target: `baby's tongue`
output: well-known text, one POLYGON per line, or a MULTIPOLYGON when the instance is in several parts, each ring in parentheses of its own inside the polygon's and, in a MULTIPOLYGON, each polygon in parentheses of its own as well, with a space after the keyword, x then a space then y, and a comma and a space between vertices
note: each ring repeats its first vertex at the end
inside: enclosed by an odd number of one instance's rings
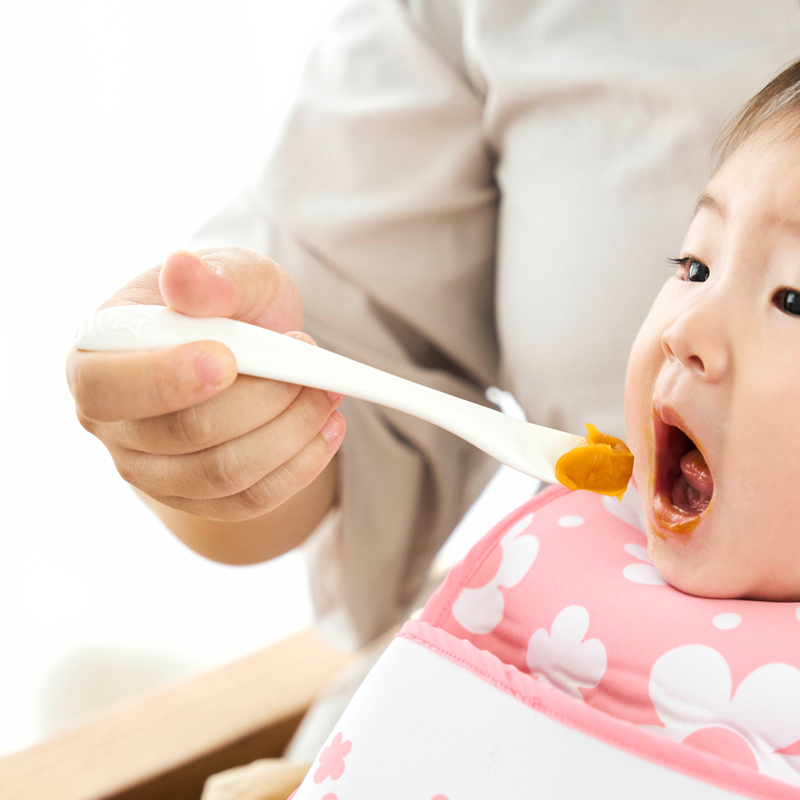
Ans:
POLYGON ((682 474, 679 478, 675 488, 679 498, 677 505, 683 507, 687 510, 699 513, 707 507, 713 493, 713 481, 709 470, 704 458, 698 449, 692 449, 681 458, 680 467, 682 474))

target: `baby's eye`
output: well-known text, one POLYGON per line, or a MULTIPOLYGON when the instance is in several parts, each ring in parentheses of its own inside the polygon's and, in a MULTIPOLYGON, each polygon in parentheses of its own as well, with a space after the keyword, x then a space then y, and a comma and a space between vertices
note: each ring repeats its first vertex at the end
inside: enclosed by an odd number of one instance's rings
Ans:
POLYGON ((789 289, 782 289, 777 292, 773 298, 773 303, 781 310, 790 315, 796 316, 800 316, 800 291, 789 289))
POLYGON ((670 262, 679 265, 682 269, 679 271, 683 280, 687 280, 693 282, 704 282, 710 277, 710 271, 708 267, 700 261, 691 256, 687 256, 682 258, 673 258, 669 259, 670 262))
POLYGON ((695 282, 705 282, 708 278, 710 274, 710 270, 706 265, 699 261, 692 258, 688 263, 687 274, 687 280, 695 282))

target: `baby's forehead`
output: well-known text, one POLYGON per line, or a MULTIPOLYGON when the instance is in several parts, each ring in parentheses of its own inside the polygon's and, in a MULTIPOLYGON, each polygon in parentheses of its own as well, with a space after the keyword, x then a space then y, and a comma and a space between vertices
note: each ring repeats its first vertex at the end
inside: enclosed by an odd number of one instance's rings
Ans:
POLYGON ((770 136, 764 135, 747 142, 731 156, 712 178, 700 194, 694 208, 692 222, 699 219, 704 224, 714 224, 732 228, 745 226, 776 230, 800 238, 800 137, 770 136))

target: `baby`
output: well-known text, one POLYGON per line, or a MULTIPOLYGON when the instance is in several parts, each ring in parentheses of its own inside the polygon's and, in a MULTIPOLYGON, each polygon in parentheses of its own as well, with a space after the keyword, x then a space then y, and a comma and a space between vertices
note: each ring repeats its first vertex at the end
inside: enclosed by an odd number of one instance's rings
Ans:
POLYGON ((800 469, 800 61, 775 78, 750 103, 721 140, 721 166, 700 197, 673 276, 666 281, 632 347, 626 383, 627 442, 634 455, 635 484, 623 501, 552 486, 500 523, 449 574, 417 620, 407 623, 351 703, 296 797, 368 796, 390 774, 397 797, 527 797, 534 788, 540 797, 794 797, 800 782, 800 521, 796 508, 800 469), (393 772, 397 752, 408 762, 430 765, 423 781, 393 772))
POLYGON ((722 164, 700 197, 673 276, 665 284, 632 346, 626 385, 627 442, 635 457, 634 475, 646 509, 648 552, 662 576, 673 586, 688 593, 710 597, 739 597, 786 601, 800 601, 800 519, 796 509, 800 479, 800 200, 800 61, 783 72, 754 97, 721 142, 722 164))

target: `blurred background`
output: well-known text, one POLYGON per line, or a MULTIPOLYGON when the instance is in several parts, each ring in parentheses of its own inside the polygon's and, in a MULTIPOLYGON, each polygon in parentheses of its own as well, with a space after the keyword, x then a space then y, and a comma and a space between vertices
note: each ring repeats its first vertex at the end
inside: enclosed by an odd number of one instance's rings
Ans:
MULTIPOLYGON (((346 0, 229 0, 225 4, 176 0, 34 2, 6 4, 0 29, 0 253, 3 259, 2 365, 2 514, 0 518, 0 756, 12 752, 108 706, 242 656, 306 627, 312 620, 304 567, 298 552, 252 567, 229 567, 203 560, 174 539, 117 475, 106 449, 77 424, 62 367, 75 325, 128 280, 187 243, 194 231, 252 178, 265 157, 294 94, 305 58, 323 28, 346 0)), ((473 517, 473 528, 480 531, 533 491, 530 481, 506 469, 473 517)), ((448 561, 461 555, 471 534, 447 548, 448 561)))

